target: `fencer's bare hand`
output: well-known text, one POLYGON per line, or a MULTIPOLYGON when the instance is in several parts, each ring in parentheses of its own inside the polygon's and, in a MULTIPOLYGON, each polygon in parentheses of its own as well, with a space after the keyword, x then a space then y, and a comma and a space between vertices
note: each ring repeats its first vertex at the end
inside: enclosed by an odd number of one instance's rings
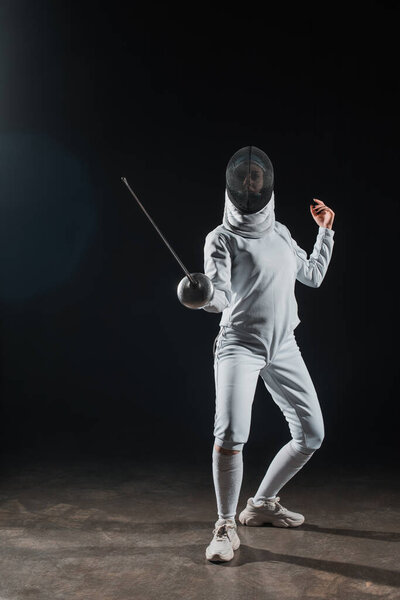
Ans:
POLYGON ((318 226, 324 227, 330 229, 332 229, 335 214, 333 210, 324 204, 321 200, 313 199, 317 206, 310 205, 310 210, 312 215, 318 226))

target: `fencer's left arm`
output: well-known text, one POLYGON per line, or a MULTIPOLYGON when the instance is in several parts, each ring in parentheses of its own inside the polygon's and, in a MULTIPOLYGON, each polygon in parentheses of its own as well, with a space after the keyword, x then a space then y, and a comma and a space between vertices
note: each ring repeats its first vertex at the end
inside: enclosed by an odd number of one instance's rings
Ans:
POLYGON ((325 276, 331 259, 334 243, 334 230, 320 226, 313 250, 309 258, 304 250, 298 246, 295 240, 291 238, 293 248, 295 252, 297 261, 297 272, 296 279, 307 286, 316 288, 320 286, 325 276))

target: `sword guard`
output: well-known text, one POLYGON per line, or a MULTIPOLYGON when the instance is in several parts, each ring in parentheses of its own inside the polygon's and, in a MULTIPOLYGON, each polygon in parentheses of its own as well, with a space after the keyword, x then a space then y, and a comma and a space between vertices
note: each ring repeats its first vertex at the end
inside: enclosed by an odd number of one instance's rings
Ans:
POLYGON ((178 284, 177 292, 178 298, 181 303, 188 308, 197 309, 201 308, 207 304, 211 299, 214 292, 214 288, 211 280, 203 273, 190 273, 191 277, 195 280, 196 284, 195 287, 187 275, 178 284))

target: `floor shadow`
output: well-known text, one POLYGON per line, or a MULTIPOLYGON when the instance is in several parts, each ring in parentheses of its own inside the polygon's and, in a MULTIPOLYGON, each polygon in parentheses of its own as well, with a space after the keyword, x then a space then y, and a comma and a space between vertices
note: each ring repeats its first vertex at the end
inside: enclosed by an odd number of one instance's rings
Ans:
MULTIPOLYGON (((308 523, 305 523, 300 526, 295 528, 280 528, 284 531, 288 531, 292 532, 299 531, 307 531, 324 534, 331 534, 340 536, 355 537, 366 539, 371 539, 377 541, 400 542, 400 533, 398 532, 375 531, 371 530, 360 530, 344 528, 336 528, 320 527, 320 526, 308 523)), ((271 523, 266 523, 260 526, 262 528, 270 528, 274 527, 271 523)))
POLYGON ((400 587, 400 572, 392 571, 382 568, 363 565, 359 565, 346 562, 340 562, 276 553, 263 549, 258 549, 242 544, 236 552, 233 560, 227 563, 211 563, 226 568, 234 568, 248 563, 263 562, 281 562, 314 569, 364 581, 370 581, 379 585, 385 585, 395 587, 400 587))
POLYGON ((303 530, 324 534, 332 534, 342 536, 356 537, 375 540, 379 541, 398 542, 400 541, 400 532, 385 532, 381 531, 359 530, 350 529, 319 527, 321 526, 305 523, 301 526, 301 530, 303 530))

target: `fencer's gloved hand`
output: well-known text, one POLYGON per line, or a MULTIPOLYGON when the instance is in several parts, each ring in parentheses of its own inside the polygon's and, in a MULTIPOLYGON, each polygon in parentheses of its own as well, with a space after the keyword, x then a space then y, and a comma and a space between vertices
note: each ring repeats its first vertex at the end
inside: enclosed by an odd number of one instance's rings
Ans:
POLYGON ((211 305, 212 302, 214 298, 214 290, 213 288, 213 293, 211 297, 207 303, 202 306, 198 307, 198 309, 202 309, 206 308, 211 305))

